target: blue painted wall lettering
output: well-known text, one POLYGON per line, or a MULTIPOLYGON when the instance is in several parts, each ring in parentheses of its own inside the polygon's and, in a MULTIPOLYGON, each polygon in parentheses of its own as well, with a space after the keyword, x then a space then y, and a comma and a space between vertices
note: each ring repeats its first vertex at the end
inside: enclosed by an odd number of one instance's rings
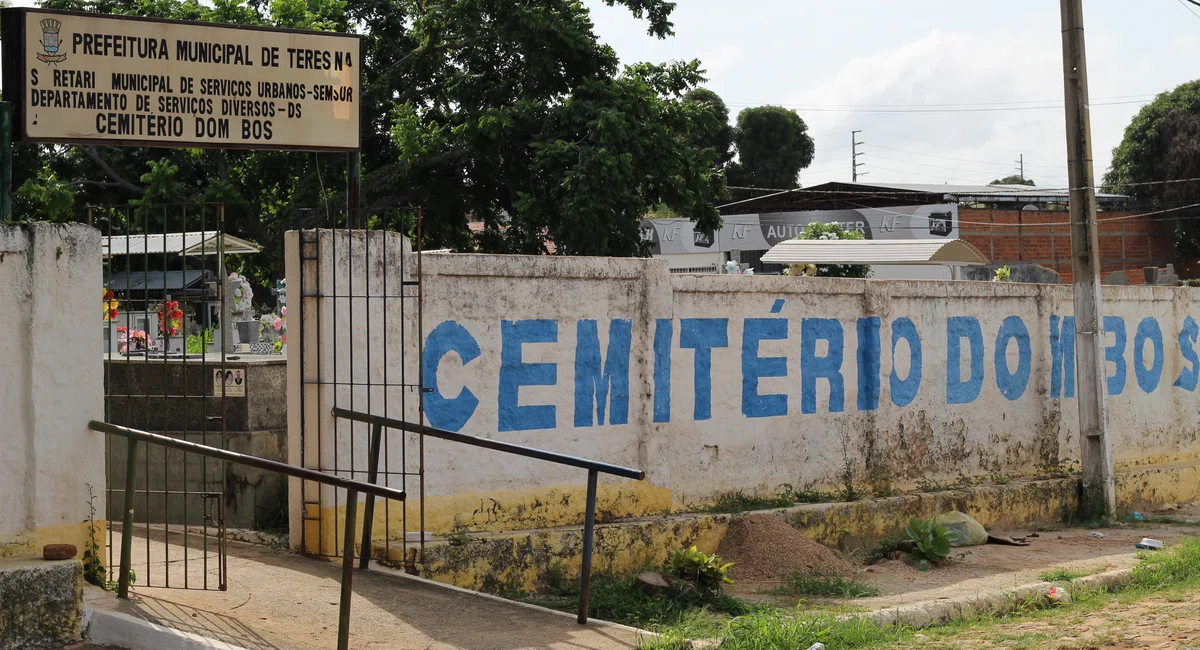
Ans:
POLYGON ((1200 334, 1200 325, 1189 315, 1185 318, 1184 325, 1178 336, 1178 341, 1181 353, 1189 366, 1183 370, 1173 385, 1189 391, 1195 391, 1200 380, 1200 360, 1197 356, 1195 345, 1200 334))
POLYGON ((519 405, 519 394, 521 386, 554 386, 557 382, 557 363, 526 363, 522 361, 523 345, 529 343, 553 343, 558 341, 558 320, 534 320, 514 321, 502 320, 501 325, 501 366, 499 374, 498 405, 498 430, 504 432, 556 428, 556 405, 519 405))
POLYGON ((431 426, 456 432, 460 431, 478 407, 479 399, 466 386, 462 387, 456 397, 448 398, 441 393, 437 379, 441 360, 450 352, 455 352, 464 366, 472 362, 482 354, 477 341, 463 326, 454 321, 444 321, 433 329, 426 338, 422 359, 425 387, 428 391, 425 396, 424 409, 431 426))
POLYGON ((857 355, 858 396, 857 401, 858 411, 878 410, 881 380, 880 373, 880 360, 881 346, 880 335, 881 321, 879 317, 859 318, 857 325, 858 350, 857 355))
POLYGON ((1136 331, 1133 348, 1133 357, 1136 381, 1144 393, 1152 393, 1158 386, 1161 379, 1164 363, 1164 346, 1161 328, 1157 320, 1152 317, 1147 317, 1140 322, 1136 331), (1144 352, 1144 347, 1147 342, 1151 343, 1153 360, 1149 368, 1145 367, 1144 352))
POLYGON ((816 412, 816 382, 818 378, 828 379, 830 392, 829 403, 829 412, 844 412, 844 380, 841 370, 843 358, 844 336, 842 324, 836 319, 805 318, 802 322, 801 343, 801 376, 802 382, 801 409, 802 413, 809 414, 816 412), (825 340, 828 344, 827 353, 823 356, 816 356, 817 340, 825 340))
POLYGON ((693 416, 696 421, 711 419, 711 350, 715 347, 728 347, 728 319, 683 319, 681 323, 680 348, 694 349, 694 403, 693 416))
POLYGON ((966 404, 976 400, 981 392, 984 375, 984 347, 981 326, 977 318, 966 316, 955 316, 947 318, 947 355, 946 398, 948 404, 966 404), (968 339, 970 358, 970 375, 964 381, 961 369, 962 339, 968 339))
POLYGON ((597 320, 580 320, 577 324, 577 339, 575 357, 574 423, 576 427, 587 427, 593 424, 593 404, 595 409, 595 424, 604 425, 606 402, 609 406, 609 424, 628 424, 629 402, 631 340, 632 324, 630 320, 614 319, 610 323, 606 357, 602 364, 597 320))
POLYGON ((1051 398, 1072 398, 1075 394, 1075 320, 1073 316, 1060 317, 1053 314, 1050 318, 1050 335, 1052 363, 1051 380, 1051 398))
POLYGON ((653 420, 657 423, 670 422, 671 404, 671 348, 673 337, 673 321, 669 319, 656 319, 653 348, 654 352, 653 380, 654 384, 653 395, 653 420))
POLYGON ((892 363, 892 368, 889 379, 889 390, 893 404, 900 407, 906 406, 914 401, 918 393, 922 379, 922 346, 920 337, 915 325, 909 317, 900 317, 891 323, 892 341, 891 355, 892 363), (905 341, 909 349, 909 360, 907 377, 901 380, 896 369, 897 347, 901 340, 905 341))
POLYGON ((1030 380, 1032 352, 1028 329, 1021 318, 1015 315, 1005 318, 997 334, 994 355, 994 363, 997 386, 1005 397, 1011 401, 1015 401, 1023 395, 1030 380), (1018 353, 1018 362, 1016 371, 1011 371, 1006 353, 1011 342, 1016 342, 1018 353))
POLYGON ((785 340, 788 335, 788 320, 783 318, 749 319, 744 320, 742 351, 742 412, 746 417, 755 418, 782 416, 787 414, 789 397, 785 394, 759 394, 759 379, 765 377, 787 377, 787 357, 759 357, 759 343, 764 340, 785 340))
POLYGON ((1124 318, 1110 315, 1104 317, 1104 333, 1114 333, 1114 343, 1105 349, 1106 361, 1114 364, 1114 374, 1108 376, 1107 381, 1108 395, 1112 396, 1119 395, 1123 392, 1126 382, 1127 368, 1124 356, 1127 340, 1127 334, 1124 318))

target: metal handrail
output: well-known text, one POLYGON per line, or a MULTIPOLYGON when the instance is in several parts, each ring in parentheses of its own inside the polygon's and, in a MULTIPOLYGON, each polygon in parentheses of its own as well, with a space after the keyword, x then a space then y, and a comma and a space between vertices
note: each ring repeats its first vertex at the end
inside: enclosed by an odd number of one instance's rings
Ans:
MULTIPOLYGON (((353 531, 356 524, 358 491, 372 498, 377 496, 401 501, 407 500, 405 491, 330 475, 314 470, 153 433, 93 420, 89 422, 88 428, 94 431, 125 437, 128 441, 121 550, 121 563, 118 586, 118 598, 128 599, 132 546, 132 535, 138 442, 144 442, 302 479, 347 490, 344 542, 337 650, 348 650, 354 543, 353 531)), ((369 555, 369 547, 364 547, 364 555, 369 555)))
MULTIPOLYGON (((594 534, 597 484, 599 472, 637 480, 645 480, 644 471, 520 445, 452 432, 420 424, 334 407, 331 414, 335 417, 369 424, 373 426, 368 471, 368 483, 376 482, 383 427, 541 460, 577 467, 588 470, 587 492, 583 538, 583 553, 580 580, 580 592, 577 617, 578 624, 586 624, 590 586, 590 577, 594 534)), ((365 505, 362 545, 361 568, 367 568, 370 557, 371 531, 374 503, 369 495, 365 505)))

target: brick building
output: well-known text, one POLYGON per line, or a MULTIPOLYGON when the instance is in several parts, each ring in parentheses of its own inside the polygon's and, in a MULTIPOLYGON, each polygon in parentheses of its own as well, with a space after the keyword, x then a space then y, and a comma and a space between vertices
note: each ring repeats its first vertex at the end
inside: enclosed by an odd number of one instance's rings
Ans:
MULTIPOLYGON (((812 217, 805 213, 821 212, 820 220, 855 220, 854 213, 867 216, 857 223, 875 219, 874 226, 866 224, 868 238, 960 238, 973 244, 996 265, 1036 264, 1058 272, 1063 283, 1072 281, 1067 190, 1020 186, 981 186, 836 182, 785 192, 774 193, 722 206, 722 214, 728 223, 751 217, 763 223, 792 219, 799 223, 812 217), (901 228, 887 228, 887 215, 894 211, 898 222, 912 223, 901 228), (950 211, 953 223, 943 223, 932 218, 950 211), (913 214, 926 214, 924 220, 914 219, 913 214)), ((1143 283, 1143 267, 1162 267, 1175 261, 1174 222, 1161 216, 1142 217, 1131 207, 1129 196, 1097 194, 1101 267, 1105 282, 1143 283)), ((741 259, 768 273, 777 270, 757 261, 763 252, 748 249, 739 251, 741 259)))

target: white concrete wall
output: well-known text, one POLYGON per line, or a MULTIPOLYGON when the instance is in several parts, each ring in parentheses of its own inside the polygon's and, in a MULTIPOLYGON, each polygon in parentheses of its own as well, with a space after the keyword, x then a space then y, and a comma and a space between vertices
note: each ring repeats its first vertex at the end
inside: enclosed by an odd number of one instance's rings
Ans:
POLYGON ((103 392, 100 349, 101 255, 98 231, 83 225, 36 224, 0 228, 0 333, 0 421, 4 422, 0 443, 0 494, 5 496, 0 513, 0 556, 39 553, 44 543, 73 543, 83 552, 88 521, 87 483, 94 488, 99 516, 103 518, 104 472, 104 436, 86 429, 89 419, 103 419, 103 392))
MULTIPOLYGON (((754 276, 670 276, 665 263, 651 260, 431 254, 424 259, 424 357, 425 417, 433 426, 645 469, 649 482, 638 486, 614 479, 600 501, 611 514, 642 514, 707 499, 727 490, 775 491, 780 486, 838 488, 848 466, 857 486, 878 488, 1060 471, 1077 463, 1079 446, 1070 335, 1057 355, 1063 318, 1072 315, 1070 287, 966 282, 868 281, 754 276), (608 391, 603 421, 596 420, 596 377, 608 391), (920 362, 912 360, 919 340, 920 362)), ((1109 408, 1116 460, 1120 466, 1192 458, 1200 430, 1195 378, 1200 292, 1173 288, 1105 287, 1106 311, 1126 336, 1110 333, 1112 389, 1109 408)), ((564 523, 579 514, 576 505, 550 512, 544 502, 577 494, 584 472, 432 440, 426 443, 426 493, 430 512, 466 525, 488 527, 564 523)), ((326 310, 339 316, 339 344, 311 352, 328 369, 331 349, 341 349, 338 376, 347 377, 349 331, 373 349, 373 367, 385 353, 379 333, 366 334, 365 316, 346 306, 326 310)), ((352 403, 382 414, 380 395, 361 389, 356 397, 338 394, 339 404, 352 403)), ((343 468, 350 464, 351 445, 322 438, 343 468)), ((365 430, 355 436, 353 467, 361 473, 366 463, 365 430)), ((386 349, 392 360, 400 359, 399 337, 393 334, 386 349)), ((411 323, 405 360, 416 356, 411 323)), ((366 372, 365 352, 359 351, 354 372, 366 372)))

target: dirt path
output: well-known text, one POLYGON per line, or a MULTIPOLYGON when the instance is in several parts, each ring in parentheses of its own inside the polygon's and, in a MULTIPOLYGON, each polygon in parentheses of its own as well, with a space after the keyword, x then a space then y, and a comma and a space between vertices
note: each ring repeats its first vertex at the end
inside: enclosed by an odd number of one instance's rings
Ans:
POLYGON ((1042 650, 1111 650, 1139 648, 1151 648, 1171 650, 1192 650, 1200 648, 1200 590, 1179 596, 1157 597, 1110 603, 1098 610, 1078 613, 1064 612, 1051 614, 1032 621, 991 625, 954 633, 952 637, 944 634, 919 634, 911 641, 894 647, 915 650, 978 650, 994 648, 1026 648, 1042 650))
MULTIPOLYGON (((214 638, 252 650, 326 650, 335 647, 340 585, 340 565, 244 545, 230 544, 227 592, 134 587, 134 598, 122 609, 161 625, 214 638)), ((615 650, 635 647, 637 634, 627 629, 601 625, 580 626, 570 617, 453 590, 402 577, 370 572, 355 572, 350 646, 355 649, 402 650, 519 650, 530 649, 615 650)), ((150 558, 150 579, 161 584, 167 565, 174 565, 174 580, 181 574, 182 548, 175 548, 170 562, 150 558)), ((134 539, 134 558, 142 558, 145 552, 144 539, 134 539)), ((146 563, 138 563, 138 584, 145 583, 146 563)))

